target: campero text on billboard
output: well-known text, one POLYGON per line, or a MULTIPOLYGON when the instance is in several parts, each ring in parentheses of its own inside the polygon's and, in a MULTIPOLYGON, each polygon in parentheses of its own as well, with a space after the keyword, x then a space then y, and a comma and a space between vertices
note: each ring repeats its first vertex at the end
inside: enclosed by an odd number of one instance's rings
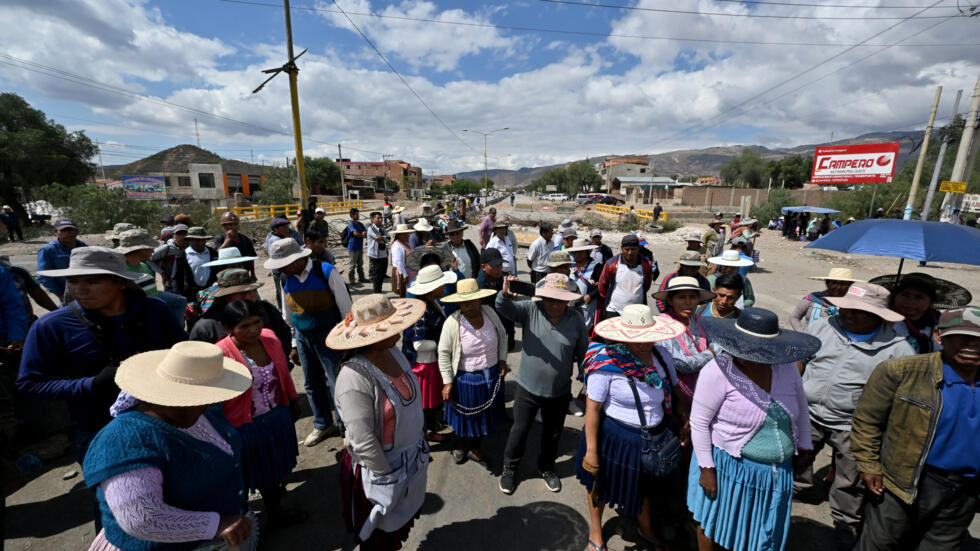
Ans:
POLYGON ((894 175, 900 143, 883 143, 879 144, 844 145, 816 147, 811 182, 815 184, 845 184, 891 182, 894 175))
POLYGON ((122 176, 122 186, 125 192, 126 197, 131 199, 162 200, 166 200, 166 192, 165 179, 162 177, 138 176, 122 176))

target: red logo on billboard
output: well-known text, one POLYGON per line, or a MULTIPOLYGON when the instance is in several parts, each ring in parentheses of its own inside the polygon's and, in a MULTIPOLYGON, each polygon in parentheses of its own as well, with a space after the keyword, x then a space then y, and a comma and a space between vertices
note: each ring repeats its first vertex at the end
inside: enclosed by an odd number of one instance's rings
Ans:
POLYGON ((879 144, 848 145, 817 147, 815 153, 811 182, 818 184, 851 184, 860 183, 891 182, 894 175, 900 143, 883 143, 879 144))

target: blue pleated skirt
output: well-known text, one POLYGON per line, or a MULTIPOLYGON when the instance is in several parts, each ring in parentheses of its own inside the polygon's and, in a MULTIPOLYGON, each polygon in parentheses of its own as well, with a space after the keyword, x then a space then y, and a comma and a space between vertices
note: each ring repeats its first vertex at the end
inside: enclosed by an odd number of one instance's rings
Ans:
POLYGON ((298 446, 294 423, 290 409, 286 406, 280 405, 236 429, 242 440, 242 460, 243 476, 246 487, 251 491, 271 487, 281 482, 293 469, 297 465, 298 446))
POLYGON ((499 426, 504 421, 504 388, 500 388, 492 404, 484 411, 471 415, 463 415, 452 405, 454 403, 464 408, 472 408, 486 404, 492 395, 493 389, 499 376, 499 366, 493 366, 477 372, 458 371, 455 377, 450 404, 445 405, 445 420, 459 437, 479 437, 487 435, 499 426))
POLYGON ((714 446, 713 453, 717 476, 717 495, 714 500, 707 497, 700 485, 700 470, 696 457, 692 458, 689 472, 687 501, 689 509, 708 537, 726 549, 732 551, 778 551, 784 549, 790 524, 793 489, 793 471, 791 458, 780 464, 761 463, 745 458, 736 458, 714 446))
MULTIPOLYGON (((645 444, 640 429, 617 421, 605 415, 600 431, 601 442, 599 451, 600 469, 600 495, 603 502, 617 510, 621 515, 633 517, 639 514, 644 497, 650 496, 655 479, 642 473, 641 454, 645 444)), ((595 479, 593 475, 582 468, 582 460, 585 455, 587 446, 585 430, 581 434, 578 453, 575 462, 575 476, 587 491, 591 491, 595 479)))

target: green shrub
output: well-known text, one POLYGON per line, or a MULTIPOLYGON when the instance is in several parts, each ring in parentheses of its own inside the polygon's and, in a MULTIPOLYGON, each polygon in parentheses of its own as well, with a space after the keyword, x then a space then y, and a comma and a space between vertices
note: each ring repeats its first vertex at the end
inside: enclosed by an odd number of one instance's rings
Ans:
POLYGON ((765 202, 751 208, 750 216, 760 221, 760 224, 764 226, 770 219, 777 220, 781 215, 781 208, 787 206, 792 206, 796 204, 790 192, 784 189, 774 189, 769 194, 765 202))

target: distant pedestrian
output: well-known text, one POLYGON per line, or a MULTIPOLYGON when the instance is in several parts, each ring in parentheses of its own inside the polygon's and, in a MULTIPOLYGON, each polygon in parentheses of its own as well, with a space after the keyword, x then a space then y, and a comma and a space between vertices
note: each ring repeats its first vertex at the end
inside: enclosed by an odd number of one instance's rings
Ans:
MULTIPOLYGON (((388 256, 387 245, 388 235, 384 228, 384 218, 381 212, 374 211, 369 214, 369 224, 366 231, 366 243, 369 265, 369 277, 372 283, 373 293, 381 293, 384 280, 387 274, 388 262, 388 256)), ((389 218, 390 216, 390 203, 389 206, 389 218)))
POLYGON ((66 285, 64 278, 55 278, 40 274, 41 271, 62 270, 69 266, 69 259, 73 248, 88 246, 84 242, 78 239, 78 228, 72 220, 66 219, 59 219, 53 224, 56 238, 39 249, 37 255, 37 262, 38 278, 42 286, 55 296, 60 303, 64 300, 66 285))
POLYGON ((548 266, 546 265, 549 255, 552 250, 552 237, 554 233, 554 228, 551 223, 546 222, 542 222, 539 227, 540 236, 530 245, 528 252, 527 261, 530 272, 531 282, 536 283, 549 273, 548 266))
POLYGON ((347 229, 349 235, 347 248, 349 253, 350 268, 348 278, 350 285, 354 286, 359 283, 365 283, 368 281, 364 274, 363 265, 363 258, 364 240, 366 236, 366 229, 363 223, 359 222, 359 210, 353 207, 350 211, 350 218, 347 229), (355 281, 355 273, 358 277, 355 281))
POLYGON ((511 207, 513 207, 515 202, 515 195, 516 194, 512 193, 510 195, 510 203, 511 207))
POLYGON ((653 211, 653 220, 656 224, 656 222, 660 221, 662 212, 663 214, 663 209, 659 202, 656 202, 653 211))
POLYGON ((392 268, 392 292, 402 298, 406 294, 408 282, 412 280, 416 275, 414 271, 409 269, 407 265, 407 257, 413 251, 409 244, 409 239, 414 230, 406 224, 399 224, 389 232, 394 240, 391 245, 390 249, 392 268))
POLYGON ((10 205, 3 205, 2 210, 0 213, 0 219, 7 228, 9 240, 11 242, 15 241, 15 233, 18 240, 24 241, 24 239, 19 218, 10 205))
POLYGON ((325 237, 329 237, 329 224, 326 219, 326 210, 320 206, 315 208, 313 220, 308 224, 303 233, 304 237, 306 232, 312 229, 325 237))
POLYGON ((486 247, 493 233, 493 229, 496 220, 497 210, 492 207, 488 209, 487 216, 483 219, 478 227, 478 231, 480 232, 480 240, 481 250, 486 247))

